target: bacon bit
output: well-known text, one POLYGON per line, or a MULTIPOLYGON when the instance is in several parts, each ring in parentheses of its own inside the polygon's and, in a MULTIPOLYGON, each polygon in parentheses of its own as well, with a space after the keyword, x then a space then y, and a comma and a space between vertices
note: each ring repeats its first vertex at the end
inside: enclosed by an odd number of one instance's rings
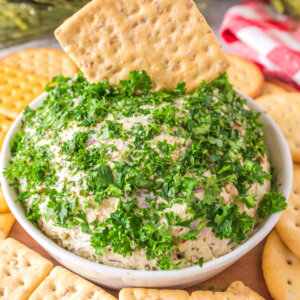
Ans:
POLYGON ((55 134, 54 133, 53 131, 45 131, 44 134, 44 136, 51 135, 55 134))
POLYGON ((179 241, 183 244, 187 241, 183 239, 182 239, 179 241))
POLYGON ((97 139, 93 137, 91 139, 91 144, 95 144, 97 141, 97 139))
POLYGON ((45 193, 45 188, 41 188, 40 192, 43 193, 45 193))
POLYGON ((262 158, 261 165, 264 166, 267 160, 267 156, 265 154, 262 158))
POLYGON ((242 136, 243 136, 245 132, 244 130, 240 125, 234 124, 234 128, 238 130, 238 132, 239 130, 242 136))
POLYGON ((121 261, 113 259, 108 259, 110 262, 114 262, 121 263, 121 261))
POLYGON ((223 189, 221 193, 220 194, 221 197, 222 195, 223 199, 222 203, 225 205, 230 202, 231 202, 231 194, 227 192, 227 191, 223 189))

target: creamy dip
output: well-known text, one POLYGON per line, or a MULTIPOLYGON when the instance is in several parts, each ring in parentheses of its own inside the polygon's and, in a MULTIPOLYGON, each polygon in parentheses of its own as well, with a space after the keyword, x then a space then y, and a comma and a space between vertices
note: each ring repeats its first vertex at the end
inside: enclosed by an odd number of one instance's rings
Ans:
POLYGON ((53 80, 57 84, 47 88, 47 99, 36 109, 26 108, 22 131, 16 134, 12 143, 12 162, 4 174, 14 181, 19 191, 18 201, 22 201, 28 218, 37 224, 42 231, 61 246, 78 255, 93 261, 123 268, 153 270, 183 268, 214 259, 230 251, 245 240, 258 225, 262 218, 275 211, 272 201, 283 203, 285 198, 270 187, 271 175, 267 150, 264 144, 262 126, 258 120, 259 115, 250 110, 230 86, 224 74, 209 84, 204 83, 195 93, 186 95, 183 83, 178 84, 174 92, 150 92, 151 81, 145 72, 132 71, 129 81, 122 81, 119 87, 110 87, 106 81, 90 85, 80 73, 73 78, 57 77, 53 80))

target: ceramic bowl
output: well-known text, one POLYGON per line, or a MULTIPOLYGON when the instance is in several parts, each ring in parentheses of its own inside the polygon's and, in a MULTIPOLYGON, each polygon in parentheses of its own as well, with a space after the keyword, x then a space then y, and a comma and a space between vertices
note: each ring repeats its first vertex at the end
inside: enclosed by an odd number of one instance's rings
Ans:
MULTIPOLYGON (((16 191, 12 188, 2 174, 4 169, 8 166, 11 157, 10 152, 10 142, 15 133, 19 131, 22 124, 23 114, 20 114, 11 127, 4 141, 1 154, 0 162, 1 184, 5 198, 12 212, 17 220, 29 235, 35 240, 52 256, 60 263, 69 269, 90 280, 110 288, 117 289, 130 286, 141 287, 151 287, 160 288, 164 287, 173 288, 182 288, 194 285, 210 278, 214 276, 230 266, 254 247, 265 238, 275 225, 282 213, 277 213, 270 216, 263 222, 255 233, 247 240, 232 251, 225 255, 205 263, 201 269, 198 265, 179 270, 161 271, 148 271, 125 269, 109 266, 90 261, 74 254, 62 248, 49 238, 26 218, 24 210, 21 204, 15 202, 17 195, 16 191)), ((265 125, 264 133, 266 137, 266 141, 270 154, 272 165, 276 166, 278 173, 278 182, 279 192, 283 192, 284 196, 288 199, 291 189, 293 173, 293 167, 289 149, 281 131, 269 115, 262 113, 261 120, 265 125)), ((255 111, 263 111, 256 102, 240 92, 239 92, 247 101, 249 107, 255 111)), ((43 93, 30 104, 33 109, 45 99, 47 93, 43 93)))

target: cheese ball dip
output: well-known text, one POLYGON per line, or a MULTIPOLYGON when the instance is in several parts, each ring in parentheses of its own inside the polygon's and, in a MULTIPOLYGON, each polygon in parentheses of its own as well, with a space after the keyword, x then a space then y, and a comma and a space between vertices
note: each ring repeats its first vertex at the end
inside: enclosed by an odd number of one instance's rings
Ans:
POLYGON ((229 252, 249 236, 263 218, 286 207, 285 198, 270 185, 272 179, 267 149, 264 143, 263 126, 258 120, 259 115, 248 108, 229 83, 225 73, 210 83, 203 82, 200 88, 190 94, 185 94, 185 83, 178 83, 174 91, 151 91, 151 80, 145 71, 132 71, 128 80, 121 81, 119 86, 110 86, 108 80, 92 84, 87 82, 81 72, 72 78, 56 76, 46 88, 48 93, 44 102, 35 109, 25 108, 22 130, 15 135, 11 144, 12 159, 4 174, 17 187, 19 194, 16 201, 21 201, 29 219, 60 246, 80 256, 97 262, 122 268, 149 270, 167 270, 187 267, 214 259, 229 252))

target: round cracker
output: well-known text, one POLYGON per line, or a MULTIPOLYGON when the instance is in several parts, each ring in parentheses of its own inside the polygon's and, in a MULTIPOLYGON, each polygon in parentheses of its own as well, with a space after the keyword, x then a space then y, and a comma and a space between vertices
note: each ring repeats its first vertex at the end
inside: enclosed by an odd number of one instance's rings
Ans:
POLYGON ((280 94, 274 94, 262 96, 257 98, 256 101, 258 104, 270 114, 282 131, 288 143, 294 162, 300 162, 300 118, 299 120, 300 112, 300 93, 282 93, 280 94))
POLYGON ((289 84, 284 82, 284 81, 281 80, 268 75, 265 76, 267 81, 276 85, 282 88, 287 92, 298 92, 298 90, 289 84))
POLYGON ((0 62, 4 63, 13 67, 22 69, 24 70, 46 78, 51 78, 61 73, 65 76, 70 76, 76 74, 79 70, 75 63, 72 61, 66 53, 60 50, 52 48, 32 48, 13 53, 0 59, 0 62))
POLYGON ((264 82, 262 91, 261 96, 264 95, 274 94, 283 93, 287 91, 283 88, 271 82, 264 82))
POLYGON ((283 300, 300 299, 300 259, 293 254, 285 245, 280 238, 275 229, 269 236, 263 250, 262 263, 263 274, 268 288, 271 295, 275 300, 283 300))
POLYGON ((276 228, 281 238, 293 253, 300 258, 300 165, 295 165, 294 168, 293 181, 293 185, 291 194, 288 202, 288 206, 285 212, 284 212, 276 226, 276 228))
POLYGON ((264 82, 264 77, 261 71, 256 65, 249 61, 237 56, 230 54, 226 54, 227 57, 230 63, 230 67, 227 70, 228 79, 231 84, 243 92, 247 95, 254 98, 261 94, 264 82))

